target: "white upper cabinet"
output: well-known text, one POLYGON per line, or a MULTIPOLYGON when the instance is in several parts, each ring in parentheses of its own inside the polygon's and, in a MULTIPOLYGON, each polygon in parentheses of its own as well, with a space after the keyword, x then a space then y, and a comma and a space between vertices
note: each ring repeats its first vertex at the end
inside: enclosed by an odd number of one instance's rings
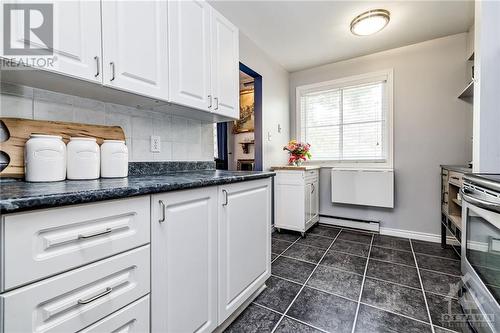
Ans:
POLYGON ((207 111, 210 109, 214 97, 210 95, 210 6, 204 1, 168 1, 168 19, 169 31, 168 40, 169 44, 170 92, 170 100, 175 103, 207 111))
POLYGON ((239 118, 239 32, 237 28, 217 11, 212 8, 211 15, 212 59, 211 57, 212 71, 212 92, 214 96, 214 101, 213 112, 225 116, 235 118, 239 118))
POLYGON ((53 51, 53 55, 56 59, 53 63, 53 67, 46 67, 47 70, 78 78, 101 83, 102 78, 100 69, 101 47, 101 26, 100 1, 59 1, 53 2, 53 38, 52 43, 39 40, 35 34, 31 33, 28 41, 24 37, 24 11, 11 11, 12 47, 21 48, 28 44, 30 48, 42 48, 49 47, 53 51))
POLYGON ((168 101, 167 18, 167 3, 163 1, 102 1, 103 53, 103 84, 138 94, 168 101))

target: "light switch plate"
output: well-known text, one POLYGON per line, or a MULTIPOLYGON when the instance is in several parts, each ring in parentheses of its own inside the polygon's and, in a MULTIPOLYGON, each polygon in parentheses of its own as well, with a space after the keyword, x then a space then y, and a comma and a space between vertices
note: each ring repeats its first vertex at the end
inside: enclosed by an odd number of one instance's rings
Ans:
POLYGON ((156 152, 161 152, 161 140, 160 136, 151 136, 150 139, 151 149, 150 147, 151 152, 155 153, 156 152))

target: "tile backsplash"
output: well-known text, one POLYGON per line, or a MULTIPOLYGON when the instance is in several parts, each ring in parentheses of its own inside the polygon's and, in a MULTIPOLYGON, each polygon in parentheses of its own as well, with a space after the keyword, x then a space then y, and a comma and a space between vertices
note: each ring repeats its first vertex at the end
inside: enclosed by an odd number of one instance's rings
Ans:
MULTIPOLYGON (((213 161, 214 152, 213 137, 213 125, 194 120, 155 111, 141 109, 89 99, 23 86, 1 82, 0 116, 24 118, 39 120, 48 120, 63 121, 105 125, 117 125, 122 127, 125 133, 129 153, 130 161, 213 161), (161 136, 161 153, 152 153, 150 150, 150 135, 161 136)), ((5 140, 6 134, 4 129, 0 129, 0 139, 5 140)), ((0 155, 0 163, 5 162, 0 155)))

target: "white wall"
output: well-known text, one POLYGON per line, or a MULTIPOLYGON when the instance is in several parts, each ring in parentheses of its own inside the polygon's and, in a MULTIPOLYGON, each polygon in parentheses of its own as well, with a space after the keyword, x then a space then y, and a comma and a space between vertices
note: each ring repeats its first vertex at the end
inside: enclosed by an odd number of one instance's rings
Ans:
MULTIPOLYGON (((292 115, 295 115, 295 90, 297 86, 391 68, 394 68, 394 137, 395 209, 381 209, 344 205, 332 205, 330 195, 330 169, 325 168, 321 170, 320 188, 320 214, 363 219, 381 220, 381 227, 435 234, 439 234, 440 210, 440 164, 464 164, 471 159, 472 106, 456 98, 467 82, 466 71, 466 34, 464 33, 335 63, 293 73, 290 76, 290 104, 292 115)), ((295 129, 295 120, 292 116, 291 129, 295 129)))
MULTIPOLYGON (((24 86, 14 85, 2 82, 0 92, 0 117, 14 117, 41 120, 48 120, 78 122, 90 124, 115 125, 121 126, 125 133, 131 161, 173 161, 194 160, 213 161, 214 153, 212 124, 204 124, 199 121, 170 115, 160 112, 156 112, 93 100, 24 86), (161 139, 161 153, 152 153, 150 149, 150 135, 158 135, 161 139)), ((2 160, 0 155, 0 164, 2 160)))
POLYGON ((240 31, 240 61, 247 66, 262 76, 262 83, 263 97, 262 101, 263 125, 262 137, 263 143, 263 169, 265 170, 275 165, 280 165, 287 162, 287 155, 283 152, 282 148, 288 141, 290 136, 289 127, 290 122, 289 115, 289 73, 273 60, 240 31), (278 132, 278 123, 281 127, 281 133, 278 132), (271 140, 267 140, 269 132, 271 140))

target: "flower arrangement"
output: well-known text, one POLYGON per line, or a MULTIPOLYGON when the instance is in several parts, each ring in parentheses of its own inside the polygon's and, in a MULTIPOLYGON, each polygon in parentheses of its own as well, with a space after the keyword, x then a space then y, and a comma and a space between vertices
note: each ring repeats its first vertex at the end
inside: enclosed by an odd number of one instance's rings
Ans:
POLYGON ((308 159, 311 159, 310 148, 310 144, 306 143, 298 142, 295 140, 291 140, 287 145, 283 147, 283 151, 284 150, 289 152, 289 158, 288 162, 290 166, 291 165, 298 166, 308 159))

